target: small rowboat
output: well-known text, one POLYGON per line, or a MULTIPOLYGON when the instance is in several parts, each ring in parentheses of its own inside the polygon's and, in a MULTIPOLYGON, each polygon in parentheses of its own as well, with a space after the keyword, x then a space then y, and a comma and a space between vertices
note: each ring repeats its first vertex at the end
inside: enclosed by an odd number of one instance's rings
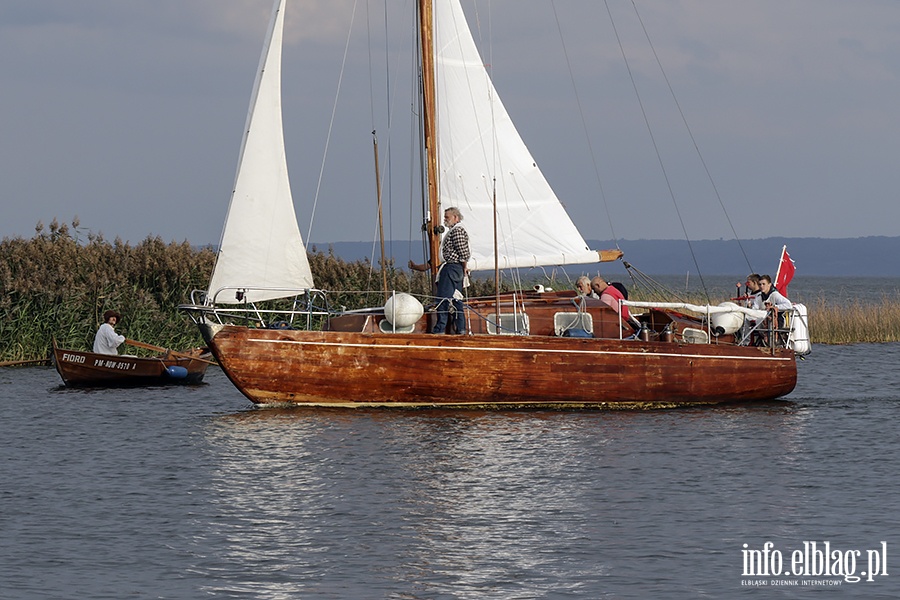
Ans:
POLYGON ((201 383, 209 364, 216 364, 211 361, 212 356, 208 348, 194 348, 184 352, 163 351, 158 355, 150 357, 141 357, 125 355, 110 355, 59 348, 54 338, 53 343, 53 363, 66 386, 81 387, 123 387, 149 385, 182 384, 196 384, 201 383))

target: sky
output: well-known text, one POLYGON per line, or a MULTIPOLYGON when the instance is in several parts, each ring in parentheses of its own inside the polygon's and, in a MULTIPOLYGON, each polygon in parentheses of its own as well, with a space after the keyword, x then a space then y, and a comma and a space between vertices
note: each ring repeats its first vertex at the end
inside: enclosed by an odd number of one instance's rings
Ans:
MULTIPOLYGON (((533 155, 586 239, 755 239, 773 236, 833 238, 900 235, 900 2, 893 0, 555 0, 462 1, 499 93, 533 155)), ((218 243, 228 203, 252 84, 272 6, 270 0, 4 0, 0 5, 0 237, 32 237, 37 223, 80 221, 78 232, 137 243, 149 236, 201 245, 218 243)), ((288 0, 284 52, 284 118, 289 167, 303 237, 313 243, 372 240, 377 230, 372 130, 378 135, 388 238, 413 240, 419 231, 417 186, 410 175, 412 0, 288 0)))

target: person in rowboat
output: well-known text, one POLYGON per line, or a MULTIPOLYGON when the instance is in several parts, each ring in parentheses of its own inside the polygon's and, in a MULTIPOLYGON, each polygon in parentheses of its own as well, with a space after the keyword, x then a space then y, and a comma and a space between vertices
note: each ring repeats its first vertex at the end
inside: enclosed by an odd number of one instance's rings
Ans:
POLYGON ((93 347, 93 353, 115 355, 119 354, 117 348, 125 341, 126 337, 116 333, 114 328, 121 318, 120 314, 113 310, 109 310, 104 313, 104 322, 100 327, 96 333, 93 347))

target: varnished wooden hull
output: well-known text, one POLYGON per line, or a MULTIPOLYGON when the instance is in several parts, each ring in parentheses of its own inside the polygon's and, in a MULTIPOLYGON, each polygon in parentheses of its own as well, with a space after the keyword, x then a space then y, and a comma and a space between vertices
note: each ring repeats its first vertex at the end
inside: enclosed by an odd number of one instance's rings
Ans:
MULTIPOLYGON (((164 354, 154 357, 141 357, 99 354, 58 348, 54 346, 54 364, 65 385, 76 387, 123 387, 174 384, 194 384, 201 383, 209 363, 187 357, 164 354), (170 374, 169 367, 184 367, 186 374, 179 369, 170 374)), ((195 348, 183 354, 209 361, 212 354, 205 348, 195 348)))
POLYGON ((574 406, 645 407, 771 400, 789 393, 795 388, 797 373, 793 351, 727 345, 648 342, 629 340, 541 336, 447 335, 253 329, 239 326, 201 324, 204 336, 222 368, 238 389, 254 403, 275 404, 286 403, 333 406, 574 406))

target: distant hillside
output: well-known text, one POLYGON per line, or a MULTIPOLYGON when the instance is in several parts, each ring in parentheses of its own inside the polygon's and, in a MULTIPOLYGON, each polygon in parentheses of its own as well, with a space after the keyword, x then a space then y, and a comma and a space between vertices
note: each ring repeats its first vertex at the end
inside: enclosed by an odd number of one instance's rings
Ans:
MULTIPOLYGON (((900 277, 900 237, 867 237, 837 239, 815 238, 771 238, 743 241, 705 240, 692 243, 693 252, 702 273, 712 275, 744 274, 750 267, 755 272, 775 275, 782 246, 786 245, 799 273, 818 276, 869 276, 900 277)), ((625 254, 625 259, 647 274, 682 274, 695 269, 688 243, 675 240, 622 240, 619 246, 625 254)), ((604 247, 612 242, 591 242, 592 247, 604 247)))
MULTIPOLYGON (((746 275, 749 270, 774 276, 782 246, 786 245, 799 274, 814 276, 849 276, 900 277, 900 237, 873 237, 832 239, 822 238, 771 238, 743 241, 739 244, 733 240, 705 240, 692 242, 692 248, 701 272, 705 275, 746 275)), ((618 246, 625 254, 625 260, 643 272, 655 275, 676 275, 697 272, 688 242, 676 240, 620 240, 618 246)), ((333 244, 313 244, 319 251, 328 251, 330 247, 337 256, 346 260, 371 258, 372 242, 338 242, 333 244)), ((421 243, 405 241, 390 242, 386 253, 394 258, 395 266, 404 267, 412 254, 417 263, 422 261, 421 243)), ((616 248, 615 244, 608 240, 588 240, 589 245, 596 249, 616 248)), ((597 266, 573 267, 570 271, 595 271, 597 266)))

